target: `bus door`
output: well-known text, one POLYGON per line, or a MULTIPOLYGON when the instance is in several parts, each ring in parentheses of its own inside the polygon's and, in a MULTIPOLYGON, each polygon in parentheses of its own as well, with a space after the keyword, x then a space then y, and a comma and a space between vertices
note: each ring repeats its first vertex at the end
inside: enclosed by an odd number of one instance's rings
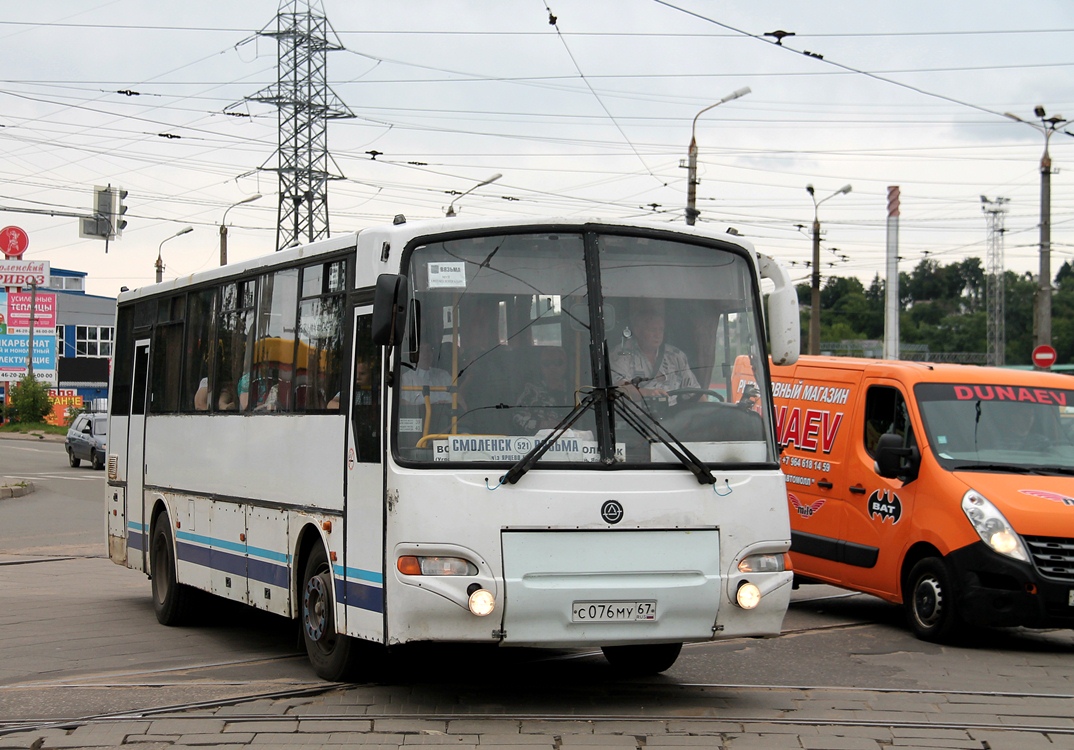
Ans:
POLYGON ((148 570, 147 558, 150 534, 151 530, 147 527, 148 517, 144 501, 144 488, 145 466, 144 454, 145 438, 145 419, 147 408, 150 340, 148 338, 135 341, 133 377, 131 399, 131 411, 127 436, 126 490, 128 519, 128 528, 141 529, 142 570, 148 570))
POLYGON ((381 348, 373 344, 371 334, 372 305, 356 307, 353 312, 353 336, 347 430, 346 479, 347 494, 345 508, 346 548, 343 567, 336 564, 337 582, 342 572, 346 614, 337 612, 338 622, 345 622, 347 634, 380 641, 384 633, 384 559, 382 530, 385 522, 383 463, 383 380, 381 348))

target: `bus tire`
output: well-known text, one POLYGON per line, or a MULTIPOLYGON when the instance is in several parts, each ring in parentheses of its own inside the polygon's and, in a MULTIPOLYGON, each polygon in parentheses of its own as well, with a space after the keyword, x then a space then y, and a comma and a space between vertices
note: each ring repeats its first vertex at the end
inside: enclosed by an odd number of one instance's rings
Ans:
POLYGON ((302 635, 308 657, 315 673, 323 679, 331 681, 345 681, 354 673, 358 656, 359 645, 355 639, 336 632, 334 592, 334 576, 326 553, 322 545, 316 544, 308 557, 303 571, 300 614, 302 635))
POLYGON ((634 676, 646 676, 664 672, 674 664, 680 653, 683 643, 646 644, 621 646, 603 646, 602 651, 606 659, 617 671, 634 676))
POLYGON ((908 623, 915 636, 922 640, 940 643, 949 641, 961 629, 962 621, 956 606, 957 592, 948 568, 941 558, 929 557, 918 561, 910 571, 904 590, 904 602, 908 623))
POLYGON ((152 593, 155 615, 160 623, 167 626, 174 626, 183 624, 189 620, 192 608, 193 590, 177 581, 175 550, 168 516, 166 512, 159 514, 152 527, 150 547, 150 566, 152 593))

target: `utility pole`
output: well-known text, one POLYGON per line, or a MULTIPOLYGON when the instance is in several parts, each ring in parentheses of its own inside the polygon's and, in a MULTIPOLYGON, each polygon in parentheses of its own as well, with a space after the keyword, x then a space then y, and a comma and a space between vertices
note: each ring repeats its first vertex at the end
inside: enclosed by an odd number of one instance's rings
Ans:
POLYGON ((1038 283, 1034 306, 1034 347, 1051 344, 1052 281, 1050 267, 1050 251, 1051 243, 1050 234, 1051 192, 1050 181, 1052 166, 1049 150, 1050 137, 1053 133, 1071 122, 1058 115, 1047 117, 1044 106, 1038 105, 1033 112, 1040 120, 1040 125, 1025 120, 1011 113, 1003 113, 1006 117, 1031 126, 1043 134, 1045 139, 1044 149, 1040 162, 1041 185, 1040 192, 1039 268, 1038 283))
POLYGON ((693 226, 699 213, 696 207, 696 188, 698 184, 697 171, 697 162, 698 152, 696 138, 696 127, 697 121, 701 114, 720 105, 751 93, 750 87, 745 87, 735 91, 716 102, 700 110, 693 119, 691 131, 691 139, 688 149, 688 185, 687 206, 685 212, 685 218, 687 225, 693 226))
POLYGON ((1005 323, 1004 216, 1009 199, 1001 197, 991 200, 982 194, 981 199, 983 212, 988 216, 988 230, 986 272, 986 292, 987 322, 986 363, 991 366, 1003 366, 1005 362, 1005 323))
POLYGON ((884 338, 883 350, 885 359, 896 360, 900 357, 900 325, 899 316, 900 308, 898 262, 898 234, 900 211, 900 186, 888 186, 888 206, 885 297, 884 338))
POLYGON ((813 225, 812 265, 811 284, 811 312, 809 334, 809 355, 820 355, 820 226, 818 209, 820 204, 838 195, 851 192, 852 186, 847 184, 832 194, 818 201, 815 196, 815 189, 811 184, 806 186, 807 191, 813 201, 815 210, 813 225))

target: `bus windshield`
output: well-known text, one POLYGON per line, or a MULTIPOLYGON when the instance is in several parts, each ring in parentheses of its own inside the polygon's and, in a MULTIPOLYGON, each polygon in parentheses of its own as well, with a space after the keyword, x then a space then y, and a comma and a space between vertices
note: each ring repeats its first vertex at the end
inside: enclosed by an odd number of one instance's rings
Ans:
POLYGON ((557 438, 540 457, 541 466, 583 464, 674 465, 684 452, 705 463, 753 464, 774 462, 770 409, 759 396, 758 378, 765 376, 756 288, 750 259, 737 248, 617 229, 613 231, 531 232, 454 238, 412 247, 407 272, 410 286, 406 336, 396 366, 393 445, 400 462, 515 463, 555 432, 557 438))
POLYGON ((940 463, 948 470, 1007 469, 1011 471, 1040 470, 1074 471, 1074 390, 1035 388, 996 384, 971 384, 932 383, 916 385, 915 394, 920 406, 929 444, 940 463))

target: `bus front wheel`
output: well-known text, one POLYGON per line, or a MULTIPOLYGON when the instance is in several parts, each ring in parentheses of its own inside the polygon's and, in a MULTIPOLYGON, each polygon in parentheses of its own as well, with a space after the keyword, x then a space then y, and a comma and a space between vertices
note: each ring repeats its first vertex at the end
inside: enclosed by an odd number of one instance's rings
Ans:
POLYGON ((159 515, 152 528, 150 552, 150 569, 154 611, 159 622, 164 625, 173 626, 182 624, 189 619, 193 590, 177 581, 176 560, 169 517, 166 512, 159 515))
POLYGON ((682 647, 681 643, 648 644, 620 646, 608 646, 602 647, 602 651, 607 661, 618 671, 635 676, 644 676, 656 674, 667 670, 674 664, 680 653, 682 647))
POLYGON ((301 614, 302 635, 308 657, 316 674, 323 679, 334 681, 346 680, 354 672, 358 654, 358 644, 354 639, 336 632, 334 594, 334 577, 326 554, 322 546, 318 543, 307 559, 303 575, 301 614))
POLYGON ((910 571, 904 590, 904 604, 910 628, 919 639, 940 643, 948 641, 962 628, 962 620, 956 606, 956 589, 949 569, 942 559, 931 557, 918 561, 910 571))

